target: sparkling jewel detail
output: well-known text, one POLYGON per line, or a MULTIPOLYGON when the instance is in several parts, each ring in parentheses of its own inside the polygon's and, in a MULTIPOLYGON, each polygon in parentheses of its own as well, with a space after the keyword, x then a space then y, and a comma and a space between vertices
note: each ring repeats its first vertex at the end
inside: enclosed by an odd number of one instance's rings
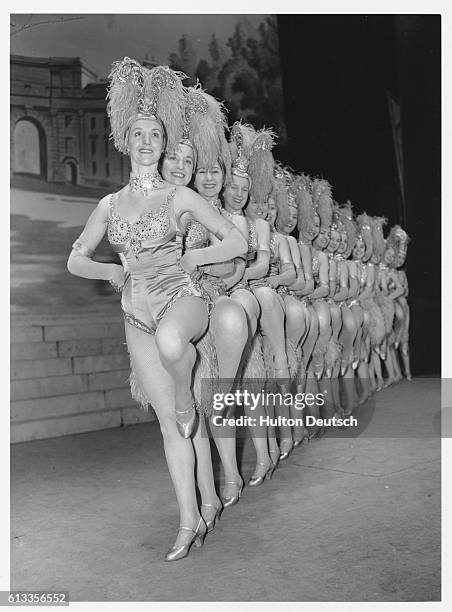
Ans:
POLYGON ((130 175, 129 184, 130 190, 143 193, 146 197, 150 191, 160 189, 165 185, 165 182, 160 175, 158 171, 155 171, 136 176, 130 175))

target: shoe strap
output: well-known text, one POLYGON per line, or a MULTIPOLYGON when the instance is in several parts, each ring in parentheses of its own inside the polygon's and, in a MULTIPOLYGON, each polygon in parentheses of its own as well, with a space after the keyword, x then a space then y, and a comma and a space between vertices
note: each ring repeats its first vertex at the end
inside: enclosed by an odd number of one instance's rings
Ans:
POLYGON ((220 508, 220 504, 214 505, 212 504, 202 503, 201 506, 215 508, 215 509, 219 509, 220 508))
POLYGON ((198 530, 203 519, 200 516, 200 519, 195 529, 188 527, 184 526, 180 526, 179 529, 180 530, 186 530, 190 531, 195 534, 196 534, 198 530))
POLYGON ((175 410, 176 414, 184 414, 191 411, 195 410, 195 406, 193 403, 192 406, 188 409, 184 411, 175 410))

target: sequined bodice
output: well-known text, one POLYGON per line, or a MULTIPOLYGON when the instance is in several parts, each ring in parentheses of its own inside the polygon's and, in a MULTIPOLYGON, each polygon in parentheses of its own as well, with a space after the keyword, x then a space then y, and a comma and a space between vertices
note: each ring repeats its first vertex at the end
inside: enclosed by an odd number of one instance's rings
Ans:
POLYGON ((175 188, 168 193, 163 204, 156 211, 144 211, 136 221, 132 223, 117 213, 114 207, 114 202, 115 194, 110 195, 110 212, 108 222, 107 236, 112 247, 116 252, 126 254, 132 251, 137 259, 144 245, 150 241, 160 241, 166 237, 168 242, 175 237, 176 233, 175 223, 171 224, 171 219, 174 215, 170 215, 169 211, 170 205, 176 192, 175 188))
POLYGON ((343 263, 345 260, 342 254, 334 254, 334 259, 336 263, 336 278, 339 283, 340 279, 343 263))
POLYGON ((118 253, 127 274, 122 293, 121 304, 127 321, 149 333, 154 333, 159 322, 174 302, 180 297, 187 295, 201 296, 201 290, 180 265, 182 250, 182 236, 176 220, 173 203, 176 187, 164 196, 164 203, 156 211, 145 211, 136 222, 131 223, 116 212, 114 204, 115 198, 111 198, 107 232, 110 243, 114 251, 118 253))
MULTIPOLYGON (((199 221, 192 219, 191 218, 187 225, 184 242, 185 249, 202 248, 208 246, 210 241, 209 232, 199 221)), ((222 214, 223 211, 220 200, 218 199, 208 203, 222 214)))
POLYGON ((318 255, 317 255, 315 250, 313 250, 312 253, 312 272, 313 276, 315 279, 319 279, 320 265, 320 261, 318 255))
POLYGON ((247 259, 252 259, 256 256, 258 243, 257 238, 257 233, 256 228, 254 224, 248 221, 248 250, 247 259))
POLYGON ((185 238, 184 243, 185 249, 203 248, 208 245, 209 241, 209 233, 207 229, 198 221, 191 219, 187 226, 185 238))
POLYGON ((279 237, 277 233, 272 233, 270 241, 270 252, 269 271, 269 275, 274 275, 279 274, 279 237))
POLYGON ((367 278, 367 266, 360 261, 356 262, 357 267, 359 283, 361 288, 364 288, 366 284, 367 278))

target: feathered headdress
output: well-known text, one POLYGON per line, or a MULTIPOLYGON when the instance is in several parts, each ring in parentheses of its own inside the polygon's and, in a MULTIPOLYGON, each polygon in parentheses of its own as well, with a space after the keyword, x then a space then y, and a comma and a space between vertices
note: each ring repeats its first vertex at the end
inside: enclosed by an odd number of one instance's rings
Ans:
POLYGON ((278 227, 282 227, 287 224, 290 218, 291 210, 291 202, 289 189, 290 187, 289 182, 290 178, 288 169, 283 167, 280 162, 276 162, 273 169, 273 188, 272 193, 275 199, 275 203, 277 211, 277 223, 278 227))
POLYGON ((273 187, 273 177, 274 159, 271 151, 275 143, 276 137, 275 133, 270 129, 263 128, 257 132, 251 147, 248 168, 248 173, 251 179, 250 197, 259 202, 265 202, 272 191, 273 187))
POLYGON ((316 178, 313 182, 312 187, 313 201, 319 215, 321 223, 321 229, 330 228, 332 222, 333 202, 331 186, 326 179, 320 179, 316 178))
POLYGON ((372 225, 373 249, 373 253, 378 256, 381 257, 384 253, 386 246, 386 242, 384 238, 383 227, 387 222, 387 218, 375 216, 372 219, 371 227, 372 225))
POLYGON ((229 143, 231 158, 231 173, 237 176, 248 178, 250 178, 248 171, 249 161, 250 161, 251 149, 257 134, 253 126, 249 124, 244 124, 240 122, 235 122, 231 129, 231 138, 229 143))
POLYGON ((312 196, 312 182, 309 176, 302 174, 296 178, 295 185, 296 200, 298 207, 298 228, 299 234, 307 234, 315 224, 315 214, 316 214, 312 196))
POLYGON ((407 246, 410 239, 405 231, 400 225, 396 225, 391 228, 386 242, 386 246, 394 249, 395 255, 394 262, 396 263, 398 259, 400 262, 397 267, 402 264, 405 259, 407 250, 407 246))
POLYGON ((135 60, 126 57, 121 61, 114 62, 109 78, 110 83, 107 95, 108 101, 107 108, 112 130, 111 134, 116 148, 123 153, 127 153, 126 142, 127 131, 135 120, 142 118, 151 118, 160 120, 164 125, 167 136, 167 148, 173 150, 182 137, 185 96, 182 81, 187 76, 183 73, 176 72, 165 66, 159 66, 149 69, 142 66, 135 60))
POLYGON ((212 96, 204 91, 198 82, 195 87, 186 88, 185 93, 186 103, 185 107, 183 136, 181 142, 195 148, 197 156, 197 168, 211 168, 219 159, 225 167, 228 181, 231 163, 230 150, 225 135, 225 130, 227 129, 226 110, 223 104, 212 96))
POLYGON ((348 258, 352 251, 356 241, 357 236, 356 229, 355 225, 353 221, 353 215, 351 203, 350 201, 346 201, 348 202, 338 209, 338 214, 347 237, 347 247, 343 254, 344 258, 348 258))
POLYGON ((356 218, 359 234, 362 238, 365 244, 365 251, 364 255, 363 260, 366 261, 371 258, 373 247, 372 224, 372 219, 366 214, 368 213, 364 213, 360 215, 356 218))

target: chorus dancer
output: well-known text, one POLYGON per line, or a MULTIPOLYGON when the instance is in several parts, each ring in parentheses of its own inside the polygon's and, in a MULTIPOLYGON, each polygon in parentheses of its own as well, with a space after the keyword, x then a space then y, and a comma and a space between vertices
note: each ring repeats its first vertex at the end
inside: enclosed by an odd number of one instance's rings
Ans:
POLYGON ((349 392, 350 396, 355 396, 358 391, 355 381, 355 371, 358 375, 359 380, 364 372, 365 379, 360 384, 361 391, 356 400, 356 404, 361 403, 367 399, 369 391, 367 367, 359 371, 361 360, 361 349, 363 340, 364 316, 364 310, 361 305, 358 298, 360 291, 360 272, 356 258, 350 259, 358 240, 355 223, 353 221, 353 215, 350 200, 338 210, 343 228, 340 245, 338 251, 347 267, 348 279, 348 300, 344 303, 343 317, 344 323, 341 333, 341 337, 345 354, 349 351, 353 360, 343 377, 345 384, 351 386, 349 392), (351 321, 349 314, 353 317, 351 321))
MULTIPOLYGON (((229 147, 225 137, 226 119, 221 103, 207 93, 199 86, 186 88, 186 101, 183 138, 174 151, 165 153, 162 165, 162 176, 170 183, 185 187, 191 182, 196 165, 194 188, 209 204, 221 213, 222 209, 218 196, 223 184, 224 170, 230 162, 229 147)), ((207 391, 200 386, 210 387, 208 379, 209 373, 202 365, 213 352, 218 370, 216 377, 222 383, 215 388, 215 392, 227 393, 230 389, 224 386, 225 381, 233 383, 248 335, 246 315, 241 305, 227 297, 228 283, 222 280, 221 275, 231 275, 234 269, 234 261, 200 267, 197 281, 211 298, 213 304, 210 315, 209 332, 205 337, 204 347, 200 347, 201 357, 195 371, 195 396, 207 391)), ((208 425, 201 419, 193 439, 197 457, 197 479, 202 501, 201 512, 209 531, 213 528, 223 508, 233 505, 238 501, 243 483, 237 464, 235 427, 225 420, 224 411, 212 410, 208 425), (213 475, 209 469, 210 445, 208 437, 209 429, 213 433, 225 474, 225 482, 220 501, 214 493, 213 475)), ((184 252, 205 247, 219 241, 204 225, 187 214, 183 214, 180 223, 184 238, 184 252)))
MULTIPOLYGON (((370 342, 369 332, 370 324, 370 310, 365 308, 365 301, 370 297, 372 288, 372 278, 367 274, 368 268, 366 262, 370 257, 372 245, 370 234, 370 225, 366 242, 364 237, 366 230, 363 230, 356 219, 355 221, 356 237, 352 253, 352 263, 356 266, 357 276, 357 290, 355 298, 360 311, 356 311, 356 316, 360 318, 360 333, 361 331, 359 350, 355 349, 354 355, 358 363, 357 367, 357 371, 359 383, 358 404, 363 404, 368 400, 372 392, 369 370, 370 342)), ((355 308, 353 305, 352 310, 355 314, 355 308)))
MULTIPOLYGON (((268 202, 274 187, 273 178, 274 159, 271 153, 274 137, 272 131, 266 129, 258 131, 252 145, 248 168, 250 179, 250 196, 244 211, 251 237, 255 231, 263 239, 254 262, 250 260, 242 278, 258 301, 260 308, 259 323, 267 378, 276 382, 279 392, 274 403, 270 401, 265 408, 269 419, 276 417, 279 423, 280 438, 277 444, 273 425, 266 432, 254 430, 257 455, 257 466, 252 478, 252 484, 262 484, 264 478, 270 478, 279 460, 285 459, 293 448, 291 427, 283 422, 290 416, 289 407, 290 400, 288 383, 289 375, 284 329, 284 302, 276 291, 276 286, 286 283, 291 284, 296 278, 289 248, 284 239, 280 242, 265 219, 268 213, 268 202), (266 450, 267 445, 270 462, 263 458, 266 450)), ((239 148, 240 142, 233 128, 233 139, 239 148)), ((268 391, 273 383, 269 383, 268 391)))
POLYGON ((338 205, 334 202, 332 213, 332 219, 330 227, 329 241, 325 249, 328 260, 329 293, 326 302, 330 313, 332 334, 325 355, 325 376, 321 382, 327 393, 327 398, 324 408, 325 416, 332 416, 331 411, 342 417, 343 411, 340 398, 339 376, 344 373, 345 368, 343 367, 341 346, 339 342, 339 335, 342 329, 342 319, 341 304, 348 294, 348 278, 344 273, 341 256, 336 255, 340 245, 342 225, 339 220, 337 213, 338 205), (344 286, 344 279, 347 284, 344 286))
POLYGON ((391 360, 394 373, 393 382, 398 382, 403 378, 395 346, 397 338, 397 332, 400 327, 403 320, 403 310, 397 301, 397 297, 403 294, 403 288, 394 265, 396 250, 389 240, 390 232, 386 241, 386 246, 381 267, 385 269, 385 277, 386 293, 387 297, 393 301, 394 310, 393 327, 390 334, 390 340, 388 343, 388 358, 391 360))
POLYGON ((405 375, 408 380, 412 380, 409 358, 409 330, 410 312, 407 300, 408 294, 408 282, 406 274, 402 267, 405 263, 407 252, 407 246, 410 240, 406 232, 398 224, 392 228, 388 237, 388 243, 395 251, 393 266, 395 273, 395 283, 396 287, 389 297, 395 301, 397 322, 394 347, 394 351, 400 350, 404 368, 405 375))
MULTIPOLYGON (((320 230, 320 217, 314 204, 312 193, 312 186, 313 182, 309 176, 302 174, 296 180, 296 194, 298 206, 298 245, 302 262, 305 285, 304 289, 296 291, 299 300, 309 309, 309 328, 308 333, 301 346, 302 360, 297 379, 297 391, 301 393, 308 392, 314 395, 319 391, 316 377, 321 377, 323 370, 323 363, 316 354, 316 369, 313 363, 313 353, 319 337, 319 318, 315 304, 317 300, 322 301, 328 294, 328 270, 321 255, 319 260, 314 254, 313 242, 318 237, 320 230)), ((305 414, 320 418, 320 411, 317 405, 305 407, 305 414)), ((320 427, 312 427, 310 438, 320 432, 320 427)))
MULTIPOLYGON (((284 302, 286 343, 291 384, 298 382, 300 376, 304 378, 305 374, 305 366, 302 357, 301 346, 309 331, 310 315, 306 303, 298 299, 297 292, 303 290, 306 285, 299 248, 295 237, 291 236, 297 225, 298 217, 298 207, 296 197, 296 178, 290 170, 277 163, 274 169, 274 188, 269 200, 267 219, 272 230, 286 238, 296 275, 295 281, 291 284, 281 282, 277 279, 283 277, 274 275, 271 280, 273 286, 278 281, 277 290, 284 302)), ((309 437, 308 431, 302 424, 294 426, 292 430, 293 447, 295 448, 309 437)), ((294 401, 290 405, 290 415, 295 421, 300 420, 301 414, 294 401)), ((285 436, 282 432, 282 438, 290 439, 288 430, 285 436)), ((287 447, 291 451, 291 444, 287 447)))
POLYGON ((380 308, 383 316, 385 328, 385 338, 380 348, 380 357, 384 364, 388 375, 383 386, 386 387, 393 383, 395 379, 395 374, 391 354, 388 347, 394 342, 393 325, 395 312, 393 300, 388 297, 387 280, 387 275, 388 267, 383 260, 386 249, 386 243, 383 232, 383 227, 387 221, 384 217, 373 217, 373 230, 374 248, 373 261, 376 266, 375 301, 380 308))
POLYGON ((207 331, 209 297, 191 276, 197 266, 231 259, 242 254, 246 248, 246 241, 237 229, 190 189, 174 186, 163 180, 158 171, 159 160, 165 149, 173 151, 180 141, 185 98, 180 74, 161 66, 148 70, 129 57, 115 64, 111 73, 108 110, 115 146, 122 153, 129 154, 132 171, 129 183, 121 190, 102 199, 90 217, 80 237, 74 244, 68 263, 69 272, 83 277, 108 280, 122 292, 122 308, 124 313, 126 338, 131 360, 131 385, 135 396, 145 405, 152 405, 158 418, 163 437, 166 457, 180 511, 180 526, 175 543, 164 558, 169 562, 188 556, 192 544, 202 545, 207 529, 198 507, 196 496, 193 443, 190 436, 197 422, 190 381, 197 353, 193 343, 201 338, 207 331), (184 213, 188 213, 223 240, 218 244, 181 255, 180 244, 177 239, 179 219, 184 213), (120 254, 122 265, 96 263, 91 257, 106 231, 113 249, 120 254))
POLYGON ((370 383, 373 391, 378 391, 383 388, 384 382, 382 375, 380 359, 381 347, 385 339, 385 324, 381 310, 375 301, 375 296, 376 272, 375 266, 379 259, 379 255, 374 251, 374 236, 372 228, 373 219, 364 213, 357 217, 360 232, 365 243, 365 252, 362 261, 366 264, 365 273, 365 284, 363 292, 360 295, 360 302, 367 313, 369 317, 369 373, 370 383))

